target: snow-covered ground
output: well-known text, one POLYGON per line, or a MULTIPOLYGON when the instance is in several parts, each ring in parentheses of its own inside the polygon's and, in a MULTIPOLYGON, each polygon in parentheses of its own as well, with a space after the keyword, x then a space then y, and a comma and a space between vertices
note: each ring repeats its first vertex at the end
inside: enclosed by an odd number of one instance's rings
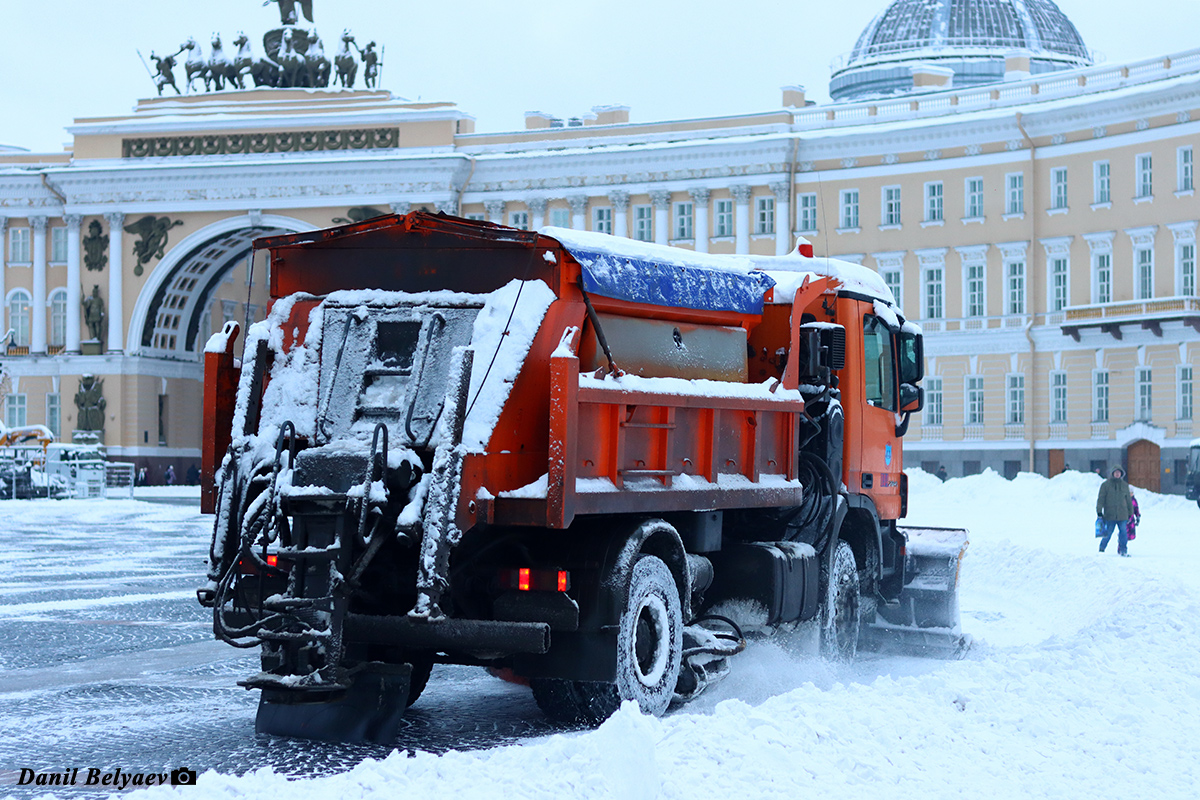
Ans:
MULTIPOLYGON (((816 797, 1193 798, 1200 782, 1200 508, 1182 498, 1137 491, 1144 519, 1128 559, 1096 552, 1094 504, 1100 477, 1070 472, 1050 480, 1025 474, 1010 482, 992 473, 942 482, 918 470, 910 472, 910 523, 968 527, 972 540, 962 571, 963 628, 976 642, 963 661, 939 661, 873 654, 852 665, 834 665, 814 658, 805 630, 756 642, 734 661, 733 675, 696 702, 661 719, 647 718, 628 706, 595 731, 553 735, 499 748, 448 753, 398 752, 333 776, 295 780, 266 768, 240 776, 206 772, 188 798, 281 798, 512 797, 717 798, 816 797)), ((154 788, 151 797, 179 790, 154 788)))

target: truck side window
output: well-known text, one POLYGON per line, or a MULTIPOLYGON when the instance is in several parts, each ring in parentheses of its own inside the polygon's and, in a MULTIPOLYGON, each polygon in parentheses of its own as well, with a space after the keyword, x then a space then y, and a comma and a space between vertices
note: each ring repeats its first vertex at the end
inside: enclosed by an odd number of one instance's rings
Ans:
POLYGON ((901 383, 917 384, 923 376, 923 361, 919 337, 915 334, 902 332, 899 337, 899 367, 901 383))
POLYGON ((894 365, 891 333, 881 319, 872 315, 865 315, 863 324, 865 395, 865 399, 872 405, 892 411, 896 410, 894 378, 894 365))

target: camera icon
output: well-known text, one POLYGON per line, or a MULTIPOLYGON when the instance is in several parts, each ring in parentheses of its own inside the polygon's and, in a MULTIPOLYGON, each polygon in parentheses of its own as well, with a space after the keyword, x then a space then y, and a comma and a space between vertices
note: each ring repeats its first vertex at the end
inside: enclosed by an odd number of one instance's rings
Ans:
POLYGON ((197 776, 195 770, 184 768, 178 768, 170 772, 171 785, 176 786, 184 786, 195 785, 197 776))

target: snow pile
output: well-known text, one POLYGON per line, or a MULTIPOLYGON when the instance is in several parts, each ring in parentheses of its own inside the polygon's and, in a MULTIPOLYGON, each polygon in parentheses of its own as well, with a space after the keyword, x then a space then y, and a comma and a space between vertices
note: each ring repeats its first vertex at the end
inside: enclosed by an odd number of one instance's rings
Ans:
MULTIPOLYGON (((1184 498, 1136 490, 1144 517, 1129 559, 1097 553, 1092 524, 1099 476, 1071 472, 1049 480, 1029 474, 1008 482, 993 472, 943 483, 919 470, 910 473, 910 525, 966 526, 972 534, 962 573, 963 628, 977 643, 961 662, 869 655, 848 666, 815 658, 810 627, 756 642, 733 660, 733 675, 694 703, 661 719, 645 718, 628 705, 598 730, 472 753, 393 755, 382 761, 367 761, 343 775, 292 782, 265 769, 239 778, 207 772, 188 793, 193 798, 391 798, 399 796, 651 798, 812 797, 1191 798, 1200 782, 1200 589, 1199 509, 1184 498)), ((170 789, 153 788, 145 796, 166 796, 170 789)))

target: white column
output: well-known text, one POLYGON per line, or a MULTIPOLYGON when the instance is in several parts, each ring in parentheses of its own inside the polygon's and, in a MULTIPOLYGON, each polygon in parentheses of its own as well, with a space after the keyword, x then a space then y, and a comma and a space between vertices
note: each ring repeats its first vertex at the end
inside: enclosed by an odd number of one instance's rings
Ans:
POLYGON ((123 222, 125 215, 121 212, 111 212, 104 215, 109 225, 109 274, 107 308, 107 337, 105 351, 115 353, 122 353, 124 345, 123 314, 123 268, 122 264, 123 246, 123 222))
POLYGON ((530 226, 531 230, 536 231, 545 226, 545 213, 547 206, 547 199, 543 197, 527 198, 526 203, 531 213, 530 226))
POLYGON ((628 212, 630 201, 629 193, 622 190, 614 190, 608 195, 613 211, 613 235, 620 237, 628 237, 628 212))
POLYGON ((654 207, 654 242, 661 244, 668 244, 670 237, 670 221, 669 217, 671 192, 663 189, 658 189, 648 192, 654 207))
POLYGON ((453 197, 449 199, 438 201, 435 204, 437 211, 452 216, 458 216, 459 212, 459 206, 457 197, 453 197))
POLYGON ((776 256, 787 255, 791 249, 790 184, 785 181, 770 183, 770 187, 776 198, 775 213, 776 256))
POLYGON ((65 352, 76 353, 80 352, 81 308, 81 278, 80 274, 81 258, 81 243, 80 239, 82 216, 77 214, 67 214, 65 218, 67 225, 67 263, 65 352))
POLYGON ((572 212, 572 229, 579 230, 587 230, 586 213, 588 198, 586 195, 574 195, 567 198, 572 212))
POLYGON ((47 264, 46 237, 48 221, 44 216, 29 217, 33 240, 32 245, 33 267, 30 352, 34 354, 45 354, 47 350, 47 314, 46 291, 47 264))
POLYGON ((749 203, 751 195, 751 187, 743 185, 729 187, 735 201, 735 254, 748 254, 750 241, 750 210, 749 203))
POLYGON ((489 223, 504 225, 504 212, 506 204, 504 200, 496 200, 495 199, 485 201, 485 209, 489 223))
POLYGON ((694 245, 695 251, 707 253, 709 249, 709 205, 711 193, 708 188, 700 187, 688 190, 693 202, 693 219, 694 245))
MULTIPOLYGON (((5 333, 9 328, 6 322, 6 313, 7 309, 6 294, 7 251, 6 247, 7 241, 6 237, 7 217, 0 216, 0 304, 4 304, 0 309, 0 340, 2 340, 5 333)), ((4 349, 0 348, 1 355, 4 349)))

